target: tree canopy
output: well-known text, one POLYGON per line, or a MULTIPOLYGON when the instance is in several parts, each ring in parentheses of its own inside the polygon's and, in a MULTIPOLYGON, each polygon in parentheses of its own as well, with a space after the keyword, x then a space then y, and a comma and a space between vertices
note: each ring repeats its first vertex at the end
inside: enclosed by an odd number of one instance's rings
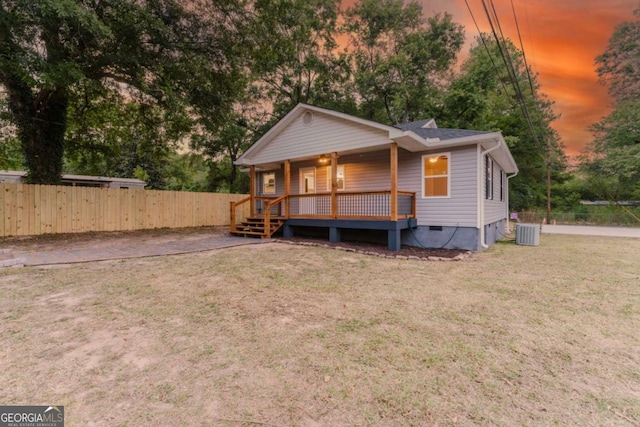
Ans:
MULTIPOLYGON (((474 44, 466 61, 457 70, 465 29, 448 14, 425 15, 419 2, 412 0, 358 0, 348 8, 339 0, 69 0, 0 0, 0 95, 0 123, 7 132, 0 136, 0 160, 3 165, 25 166, 31 183, 57 183, 63 170, 74 173, 137 177, 147 180, 152 187, 195 190, 248 191, 246 176, 237 173, 234 161, 270 127, 300 101, 389 124, 434 117, 440 126, 502 131, 522 171, 514 183, 514 203, 519 208, 542 204, 545 145, 535 141, 509 84, 494 43, 474 44)), ((532 90, 525 98, 540 138, 552 138, 554 169, 565 167, 560 145, 549 124, 555 117, 534 76, 532 90)), ((519 81, 529 87, 521 53, 510 43, 519 81)))
POLYGON ((463 27, 453 22, 450 14, 439 14, 425 19, 420 4, 412 1, 406 4, 401 0, 360 0, 346 12, 346 29, 351 45, 351 54, 356 92, 362 100, 359 108, 363 115, 371 119, 392 124, 404 123, 432 116, 438 99, 457 59, 458 54, 464 41, 463 27))
POLYGON ((640 200, 640 129, 638 125, 640 118, 640 23, 637 11, 634 20, 622 23, 615 28, 605 52, 596 58, 597 70, 601 80, 607 85, 609 93, 614 101, 612 112, 591 127, 595 139, 587 148, 583 156, 582 169, 591 187, 603 198, 614 200, 622 200, 629 199, 640 200))
POLYGON ((83 0, 0 0, 0 82, 8 93, 8 105, 21 142, 31 182, 54 183, 59 181, 62 169, 70 101, 85 84, 97 86, 104 92, 115 92, 124 97, 138 96, 145 103, 165 109, 185 108, 185 99, 197 113, 203 111, 222 120, 232 100, 240 72, 235 60, 237 48, 233 16, 236 2, 190 3, 188 8, 175 0, 83 0))

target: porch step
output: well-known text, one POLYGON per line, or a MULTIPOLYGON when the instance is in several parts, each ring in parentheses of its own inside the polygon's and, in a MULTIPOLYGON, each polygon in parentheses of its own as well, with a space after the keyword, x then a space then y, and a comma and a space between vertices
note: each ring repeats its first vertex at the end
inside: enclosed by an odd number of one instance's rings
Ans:
POLYGON ((259 237, 264 238, 269 237, 279 230, 286 221, 282 218, 271 218, 268 228, 268 233, 265 223, 265 219, 262 217, 250 217, 241 223, 236 225, 234 230, 230 233, 237 236, 250 237, 259 237))

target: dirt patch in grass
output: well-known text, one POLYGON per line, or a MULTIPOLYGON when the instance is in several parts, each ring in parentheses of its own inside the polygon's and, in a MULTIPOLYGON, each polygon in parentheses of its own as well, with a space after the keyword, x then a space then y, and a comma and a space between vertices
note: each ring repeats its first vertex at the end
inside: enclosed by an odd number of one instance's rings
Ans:
POLYGON ((390 257, 394 257, 398 256, 405 257, 427 258, 431 257, 451 259, 458 258, 462 255, 468 255, 472 252, 466 250, 427 248, 403 245, 399 251, 392 251, 388 250, 386 244, 382 244, 359 241, 343 241, 336 243, 329 242, 325 240, 306 238, 278 238, 277 241, 288 242, 301 245, 310 244, 321 247, 340 248, 347 248, 353 251, 362 252, 369 254, 383 255, 390 257))
POLYGON ((64 404, 68 425, 125 426, 154 425, 288 426, 361 425, 637 425, 640 421, 640 273, 640 240, 542 235, 539 248, 502 243, 459 262, 425 262, 379 258, 350 252, 275 243, 239 247, 188 255, 92 263, 58 268, 0 271, 0 367, 0 401, 4 404, 64 404))
POLYGON ((0 238, 0 248, 12 249, 19 252, 34 252, 55 251, 64 248, 68 250, 117 246, 127 246, 137 243, 144 244, 149 242, 160 243, 176 240, 187 240, 224 234, 228 232, 228 227, 192 227, 172 229, 164 228, 159 229, 128 231, 72 233, 66 234, 48 234, 36 236, 16 236, 0 238))

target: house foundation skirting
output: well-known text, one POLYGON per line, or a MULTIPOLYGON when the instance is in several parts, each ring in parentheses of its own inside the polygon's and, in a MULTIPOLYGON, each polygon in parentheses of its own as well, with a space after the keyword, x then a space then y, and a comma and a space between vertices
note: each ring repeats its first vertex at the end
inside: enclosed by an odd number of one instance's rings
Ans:
POLYGON ((314 227, 329 229, 329 242, 340 242, 342 230, 381 230, 387 232, 387 245, 389 250, 394 251, 400 250, 402 241, 402 231, 416 226, 416 219, 411 218, 396 221, 378 220, 346 220, 300 219, 290 219, 286 221, 283 227, 283 237, 288 238, 294 237, 295 227, 314 227))
MULTIPOLYGON (((480 229, 473 227, 439 226, 424 226, 420 225, 413 229, 402 230, 402 245, 422 247, 433 249, 434 248, 455 249, 477 251, 483 250, 480 240, 480 229)), ((490 246, 504 236, 505 220, 501 220, 490 224, 485 225, 485 243, 490 246)))
POLYGON ((504 219, 485 226, 485 242, 487 245, 491 245, 495 243, 502 238, 505 234, 506 220, 504 219))

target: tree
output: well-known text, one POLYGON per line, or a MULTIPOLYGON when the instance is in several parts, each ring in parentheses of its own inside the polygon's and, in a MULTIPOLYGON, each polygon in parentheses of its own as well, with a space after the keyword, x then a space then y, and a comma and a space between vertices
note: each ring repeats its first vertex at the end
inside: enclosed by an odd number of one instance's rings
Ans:
POLYGON ((556 132, 551 127, 551 123, 556 117, 551 108, 552 104, 540 90, 540 86, 535 75, 527 72, 522 53, 509 40, 505 40, 503 49, 508 51, 519 86, 523 94, 521 98, 517 96, 496 42, 489 39, 488 35, 482 34, 471 48, 468 59, 462 64, 460 73, 452 80, 437 117, 440 125, 446 127, 501 131, 520 170, 519 175, 511 181, 510 205, 513 209, 522 210, 544 206, 546 198, 547 143, 551 149, 551 159, 552 181, 557 184, 567 178, 562 173, 566 167, 566 160, 556 132), (524 102, 531 119, 535 136, 523 112, 520 102, 524 102))
POLYGON ((166 168, 171 154, 177 147, 178 141, 189 133, 194 121, 179 110, 162 108, 140 96, 123 99, 119 94, 104 90, 101 86, 91 81, 82 81, 70 97, 66 138, 65 168, 68 172, 80 174, 123 177, 135 177, 146 180, 150 188, 159 189, 165 188, 166 168))
POLYGON ((351 101, 345 83, 350 77, 350 69, 344 53, 338 52, 336 38, 338 34, 337 22, 339 14, 340 0, 257 0, 254 6, 256 18, 251 34, 255 44, 254 55, 255 59, 253 93, 273 107, 273 115, 277 120, 300 102, 339 108, 351 101))
POLYGON ((201 192, 208 191, 208 174, 209 168, 202 156, 195 153, 174 154, 170 154, 167 176, 167 189, 177 191, 184 191, 201 192))
POLYGON ((236 192, 248 192, 249 188, 243 176, 239 179, 237 168, 234 163, 240 156, 258 137, 256 132, 265 121, 263 117, 265 113, 260 113, 257 106, 247 101, 236 105, 236 109, 225 122, 216 127, 211 123, 204 122, 203 131, 193 136, 191 142, 191 147, 205 158, 209 165, 209 189, 213 191, 236 192))
POLYGON ((617 26, 604 53, 596 58, 597 70, 601 81, 607 84, 609 93, 614 100, 614 107, 612 112, 591 127, 595 140, 588 145, 582 156, 582 166, 588 181, 601 197, 612 200, 621 200, 627 198, 640 199, 640 129, 638 125, 640 121, 640 76, 640 21, 636 20, 631 22, 625 22, 617 26))
POLYGON ((640 199, 640 125, 640 102, 633 99, 628 99, 617 103, 613 111, 606 117, 591 127, 595 140, 587 146, 582 158, 583 162, 582 166, 588 177, 588 180, 601 196, 609 200, 640 199))
POLYGON ((245 173, 238 175, 234 162, 253 142, 298 103, 302 102, 345 110, 344 106, 354 105, 345 84, 350 75, 345 55, 336 52, 337 22, 340 0, 256 0, 249 8, 252 12, 252 26, 246 29, 246 41, 252 45, 246 63, 251 72, 246 75, 241 85, 244 89, 224 122, 210 120, 212 116, 201 110, 198 118, 199 130, 192 138, 191 147, 205 158, 209 167, 209 188, 218 191, 249 191, 245 173))
POLYGON ((188 7, 174 0, 0 0, 0 83, 8 91, 9 106, 24 153, 31 183, 58 183, 61 175, 69 106, 74 94, 85 80, 99 85, 105 90, 126 97, 137 97, 158 108, 178 111, 190 103, 196 114, 205 111, 222 121, 238 90, 237 77, 243 71, 236 61, 239 46, 236 28, 239 7, 234 0, 191 2, 188 7))
POLYGON ((20 143, 16 136, 15 126, 10 123, 8 119, 10 115, 7 109, 8 108, 6 97, 0 91, 0 170, 22 170, 24 161, 21 150, 20 143))
POLYGON ((410 2, 405 5, 403 0, 360 0, 351 8, 347 10, 345 30, 349 33, 354 71, 354 82, 360 105, 361 115, 377 121, 397 124, 432 116, 438 100, 464 41, 463 27, 453 22, 449 14, 438 14, 425 20, 418 2, 410 2))
POLYGON ((635 11, 636 20, 622 23, 615 28, 604 53, 596 57, 597 71, 601 82, 608 86, 608 91, 616 103, 626 100, 636 98, 640 95, 640 20, 636 19, 640 16, 640 10, 635 11))

